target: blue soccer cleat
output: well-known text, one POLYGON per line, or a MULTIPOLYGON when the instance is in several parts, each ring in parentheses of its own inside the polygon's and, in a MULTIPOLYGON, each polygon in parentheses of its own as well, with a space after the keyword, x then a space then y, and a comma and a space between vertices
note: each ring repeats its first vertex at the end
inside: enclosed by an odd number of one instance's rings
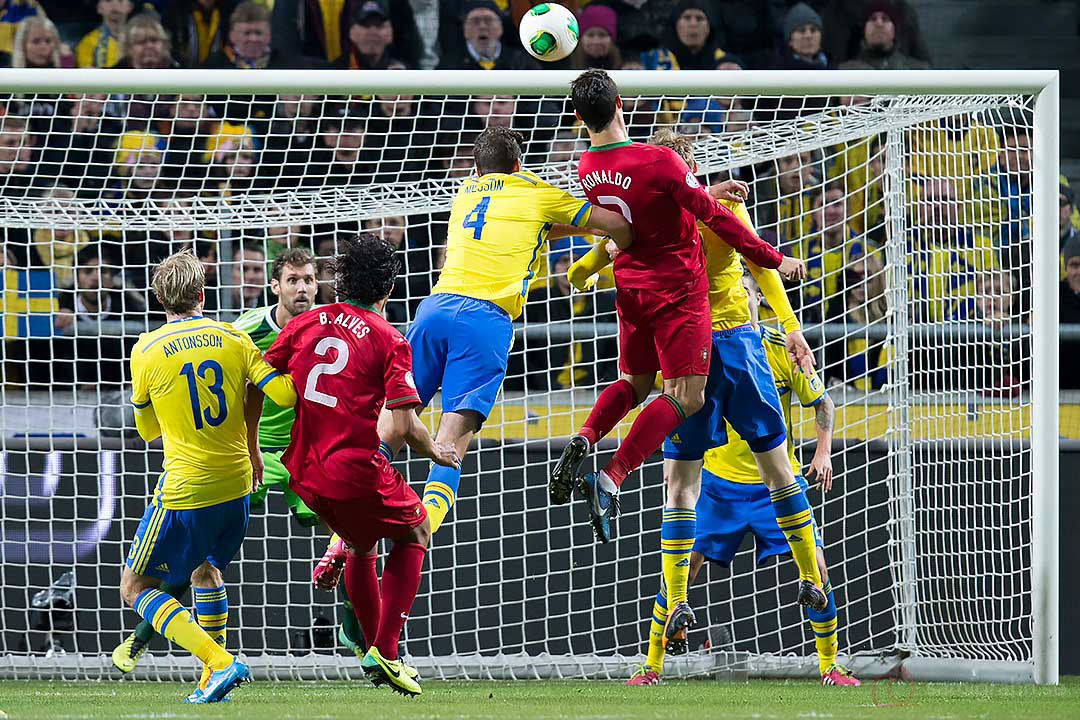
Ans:
POLYGON ((602 488, 599 483, 599 473, 590 472, 580 479, 578 488, 587 503, 591 521, 596 539, 602 543, 609 543, 612 537, 611 521, 618 516, 619 506, 617 495, 602 488))
POLYGON ((229 666, 224 669, 213 672, 210 676, 204 688, 198 688, 188 697, 187 702, 194 704, 203 704, 227 701, 227 694, 240 685, 251 681, 249 666, 235 659, 229 666))

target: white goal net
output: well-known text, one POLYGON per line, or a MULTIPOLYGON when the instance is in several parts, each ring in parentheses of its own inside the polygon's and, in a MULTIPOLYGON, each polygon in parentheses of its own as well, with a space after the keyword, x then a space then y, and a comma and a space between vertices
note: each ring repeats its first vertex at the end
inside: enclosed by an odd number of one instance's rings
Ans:
MULTIPOLYGON (((662 126, 693 136, 702 179, 738 178, 751 184, 749 208, 761 235, 809 264, 810 278, 788 290, 836 410, 831 493, 810 492, 839 609, 840 656, 866 675, 923 667, 926 675, 1055 681, 1056 596, 1054 497, 1056 401, 1041 373, 1053 367, 1055 315, 1042 290, 1057 283, 1056 259, 1037 250, 1041 200, 1056 181, 1056 123, 1037 123, 1040 77, 996 86, 986 75, 959 73, 945 89, 887 82, 889 75, 846 74, 847 87, 807 72, 803 94, 781 91, 770 73, 730 91, 729 73, 619 73, 631 138, 642 142, 662 126)), ((140 619, 119 600, 121 562, 160 468, 161 449, 138 440, 129 410, 125 360, 139 333, 164 321, 147 283, 152 264, 181 247, 193 247, 208 269, 207 314, 228 321, 246 307, 271 304, 268 263, 287 246, 302 246, 327 259, 341 238, 362 229, 383 234, 401 247, 403 271, 388 305, 388 318, 403 330, 437 278, 455 188, 472 171, 471 142, 484 127, 507 124, 526 135, 525 166, 580 197, 575 165, 588 140, 568 104, 566 73, 526 73, 494 81, 465 74, 383 73, 350 86, 335 73, 248 73, 141 74, 127 85, 108 71, 82 73, 68 85, 0 85, 0 225, 3 229, 0 503, 0 673, 19 676, 109 676, 109 654, 140 619)), ((402 646, 426 677, 623 677, 644 652, 649 615, 660 580, 659 528, 664 489, 658 453, 625 484, 615 543, 595 545, 582 507, 549 507, 545 478, 555 455, 584 419, 600 389, 616 378, 617 339, 611 279, 591 294, 570 295, 563 273, 586 239, 555 242, 529 292, 500 400, 465 463, 456 505, 436 536, 402 646)), ((299 526, 273 487, 226 579, 230 599, 229 642, 265 677, 358 677, 360 665, 339 641, 340 596, 312 589, 311 569, 326 547, 326 530, 299 526)), ((815 673, 813 633, 795 602, 797 575, 790 559, 755 567, 749 542, 729 569, 709 567, 689 593, 700 622, 690 633, 691 654, 668 662, 668 672, 691 675, 815 673)), ((158 637, 135 675, 186 680, 195 668, 158 637)), ((817 440, 813 410, 794 409, 792 436, 805 463, 817 440)), ((397 464, 419 491, 428 464, 403 457, 397 464)), ((630 417, 601 448, 600 462, 629 427, 630 417)))

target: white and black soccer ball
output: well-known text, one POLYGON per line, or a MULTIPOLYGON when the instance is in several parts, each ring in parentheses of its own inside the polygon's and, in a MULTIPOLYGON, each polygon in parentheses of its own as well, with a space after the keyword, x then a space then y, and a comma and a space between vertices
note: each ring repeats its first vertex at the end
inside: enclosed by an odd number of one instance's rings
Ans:
POLYGON ((519 32, 522 45, 533 57, 546 62, 558 61, 570 55, 577 46, 579 33, 577 20, 573 13, 563 6, 556 3, 541 3, 533 7, 523 16, 519 25, 519 32))

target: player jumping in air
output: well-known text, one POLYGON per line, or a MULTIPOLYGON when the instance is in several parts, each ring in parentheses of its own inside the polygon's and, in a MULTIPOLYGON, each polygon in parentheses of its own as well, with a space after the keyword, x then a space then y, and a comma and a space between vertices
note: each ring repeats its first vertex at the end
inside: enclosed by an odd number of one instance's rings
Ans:
POLYGON ((286 326, 266 354, 266 360, 281 372, 290 372, 300 390, 290 444, 283 458, 290 475, 290 488, 356 553, 364 553, 364 566, 371 570, 361 586, 347 585, 369 647, 361 665, 376 685, 387 684, 397 692, 414 696, 422 692, 415 671, 398 658, 398 640, 418 588, 431 531, 427 513, 414 491, 391 465, 387 446, 407 442, 414 450, 442 466, 457 468, 460 460, 452 444, 434 441, 414 410, 422 405, 413 377, 411 345, 380 314, 400 269, 394 245, 366 232, 346 242, 335 262, 336 293, 342 301, 299 315, 286 326), (380 581, 374 571, 378 540, 393 540, 380 581), (380 443, 379 418, 384 407, 389 415, 380 443))
MULTIPOLYGON (((583 156, 578 172, 588 193, 598 202, 622 204, 635 221, 638 242, 615 259, 622 378, 603 392, 578 435, 569 442, 553 472, 550 485, 553 502, 566 501, 577 476, 577 469, 588 450, 649 393, 657 368, 664 374, 664 393, 640 414, 604 471, 588 474, 577 483, 586 498, 597 536, 604 543, 612 537, 610 523, 619 510, 615 493, 622 480, 679 427, 678 436, 707 435, 700 430, 720 416, 732 417, 767 466, 766 475, 780 488, 797 487, 789 467, 784 471, 782 446, 785 436, 779 404, 752 327, 726 316, 746 304, 725 295, 732 279, 725 280, 720 268, 707 268, 694 216, 726 251, 722 265, 738 265, 737 250, 758 268, 775 269, 790 277, 802 277, 806 268, 798 259, 786 258, 755 235, 752 229, 701 187, 688 163, 671 148, 627 142, 616 88, 605 72, 588 70, 573 83, 572 95, 576 110, 589 127, 593 148, 583 156), (651 244, 669 243, 679 237, 679 250, 668 249, 666 256, 646 256, 644 264, 632 255, 651 244), (709 302, 714 276, 720 285, 713 304, 709 302), (664 228, 678 228, 678 233, 665 233, 664 228)), ((662 565, 673 603, 665 632, 669 638, 695 620, 686 598, 688 559, 694 536, 694 509, 700 484, 700 461, 705 449, 698 440, 676 459, 687 461, 686 470, 666 474, 668 489, 661 530, 662 565)), ((804 578, 816 594, 805 599, 824 605, 811 548, 804 578)), ((783 505, 784 517, 802 518, 795 498, 783 505)), ((809 364, 813 359, 800 334, 798 351, 809 364)), ((774 275, 777 301, 784 296, 778 277, 774 275)))
MULTIPOLYGON (((289 248, 276 257, 271 268, 271 290, 280 300, 276 304, 246 311, 233 324, 234 328, 246 332, 259 350, 265 352, 276 338, 281 329, 293 317, 311 308, 317 289, 314 259, 309 252, 298 248, 289 248)), ((291 511, 301 526, 308 527, 318 523, 318 518, 288 487, 288 473, 280 459, 287 445, 294 414, 291 407, 282 407, 266 396, 259 424, 259 438, 264 466, 263 482, 251 495, 251 506, 257 506, 264 502, 270 486, 275 485, 280 488, 291 511)), ((135 629, 113 652, 112 659, 115 666, 124 673, 133 671, 156 632, 151 624, 144 620, 135 629)), ((161 590, 183 602, 190 585, 188 578, 182 578, 178 585, 163 584, 161 590)))
MULTIPOLYGON (((693 551, 690 557, 689 581, 693 582, 705 559, 728 568, 746 533, 754 533, 758 565, 769 557, 791 554, 791 542, 777 521, 769 488, 762 481, 754 454, 733 427, 728 427, 725 437, 714 437, 717 446, 706 451, 701 491, 696 507, 698 519, 693 551)), ((817 446, 807 474, 824 493, 832 487, 831 448, 835 407, 816 373, 800 369, 785 349, 788 339, 784 334, 762 326, 762 344, 779 394, 784 397, 782 404, 786 425, 791 431, 791 402, 795 396, 804 407, 816 407, 817 446)), ((826 685, 856 686, 860 684, 847 668, 836 662, 838 621, 836 604, 825 564, 821 535, 810 517, 816 548, 816 561, 829 602, 823 609, 807 608, 806 612, 815 637, 822 683, 826 685)), ((670 642, 663 634, 669 598, 667 588, 662 584, 653 608, 646 663, 628 680, 628 685, 651 685, 659 682, 666 650, 678 654, 687 650, 685 628, 670 642)), ((758 323, 759 287, 749 278, 744 278, 751 321, 758 323)), ((801 489, 807 489, 790 435, 786 444, 786 455, 801 489)))
POLYGON ((248 668, 224 649, 229 604, 221 573, 242 545, 248 522, 250 492, 261 481, 262 465, 256 427, 263 404, 261 390, 282 406, 292 406, 297 398, 292 382, 268 365, 249 337, 228 325, 202 318, 205 275, 201 262, 189 251, 167 257, 154 271, 151 287, 166 312, 167 324, 141 336, 131 351, 131 372, 136 425, 140 436, 148 442, 161 436, 164 448, 164 469, 132 542, 121 577, 121 596, 161 635, 185 648, 205 664, 203 676, 187 700, 193 703, 219 702, 238 684, 251 680, 248 668), (173 596, 161 589, 163 579, 173 587, 189 578, 195 589, 195 619, 173 596))
MULTIPOLYGON (((512 321, 520 316, 531 283, 544 261, 548 240, 567 235, 587 233, 610 236, 619 248, 629 247, 634 238, 631 226, 622 216, 571 196, 521 169, 522 137, 512 130, 495 126, 481 133, 472 148, 477 175, 462 182, 449 218, 445 262, 431 295, 422 301, 406 334, 414 354, 414 371, 421 404, 425 407, 441 387, 442 413, 437 433, 438 442, 451 443, 463 458, 471 440, 491 412, 504 378, 513 337, 512 321)), ((432 467, 423 495, 433 533, 437 531, 454 503, 460 480, 459 467, 432 467)), ((315 573, 316 585, 327 588, 336 584, 343 554, 340 544, 333 541, 315 573)), ((352 566, 357 562, 351 559, 345 565, 346 583, 354 572, 369 576, 374 570, 352 566)), ((391 447, 392 457, 400 447, 391 447)))

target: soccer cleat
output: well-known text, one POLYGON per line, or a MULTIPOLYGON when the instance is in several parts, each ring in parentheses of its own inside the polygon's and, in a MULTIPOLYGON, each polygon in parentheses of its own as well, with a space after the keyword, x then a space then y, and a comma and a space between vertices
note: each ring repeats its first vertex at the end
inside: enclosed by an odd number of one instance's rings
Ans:
POLYGON ((828 598, 823 591, 808 580, 800 580, 798 599, 798 603, 802 606, 810 608, 818 612, 823 612, 828 603, 828 598))
POLYGON ((337 587, 344 568, 347 556, 347 549, 343 540, 339 539, 335 542, 330 544, 314 570, 312 578, 316 588, 327 590, 332 590, 337 587))
POLYGON ((693 625, 696 620, 693 610, 686 601, 676 602, 670 611, 664 627, 665 648, 668 653, 674 655, 686 654, 688 648, 686 630, 693 625))
POLYGON ((148 646, 148 642, 138 639, 134 632, 112 651, 112 660, 114 666, 124 673, 128 673, 133 671, 138 661, 146 651, 148 646))
POLYGON ((636 686, 657 685, 661 683, 659 674, 650 667, 645 665, 638 668, 626 683, 629 686, 636 686))
POLYGON ((579 480, 578 488, 588 505, 590 517, 596 539, 602 543, 608 543, 612 538, 611 520, 618 516, 619 508, 619 502, 616 494, 610 492, 601 487, 598 482, 599 474, 591 471, 579 480))
POLYGON ((338 638, 339 642, 349 650, 355 654, 357 658, 362 660, 366 653, 365 649, 360 645, 351 640, 346 633, 344 625, 339 626, 338 638))
POLYGON ((193 704, 204 704, 227 701, 226 695, 240 685, 251 681, 251 674, 247 665, 235 659, 228 667, 211 673, 200 695, 196 697, 196 691, 187 700, 193 704))
POLYGON ((570 499, 573 491, 574 479, 578 477, 578 470, 589 449, 589 444, 586 438, 579 435, 572 438, 564 449, 552 472, 549 482, 549 496, 552 503, 559 505, 567 503, 570 499))
POLYGON ((860 686, 861 684, 859 680, 853 676, 852 672, 846 667, 837 663, 832 663, 821 676, 822 685, 837 686, 860 686))
POLYGON ((387 660, 383 658, 376 647, 372 646, 368 651, 361 663, 362 668, 368 677, 375 686, 387 685, 394 691, 407 696, 413 696, 421 694, 422 690, 417 680, 418 674, 401 660, 387 660))

